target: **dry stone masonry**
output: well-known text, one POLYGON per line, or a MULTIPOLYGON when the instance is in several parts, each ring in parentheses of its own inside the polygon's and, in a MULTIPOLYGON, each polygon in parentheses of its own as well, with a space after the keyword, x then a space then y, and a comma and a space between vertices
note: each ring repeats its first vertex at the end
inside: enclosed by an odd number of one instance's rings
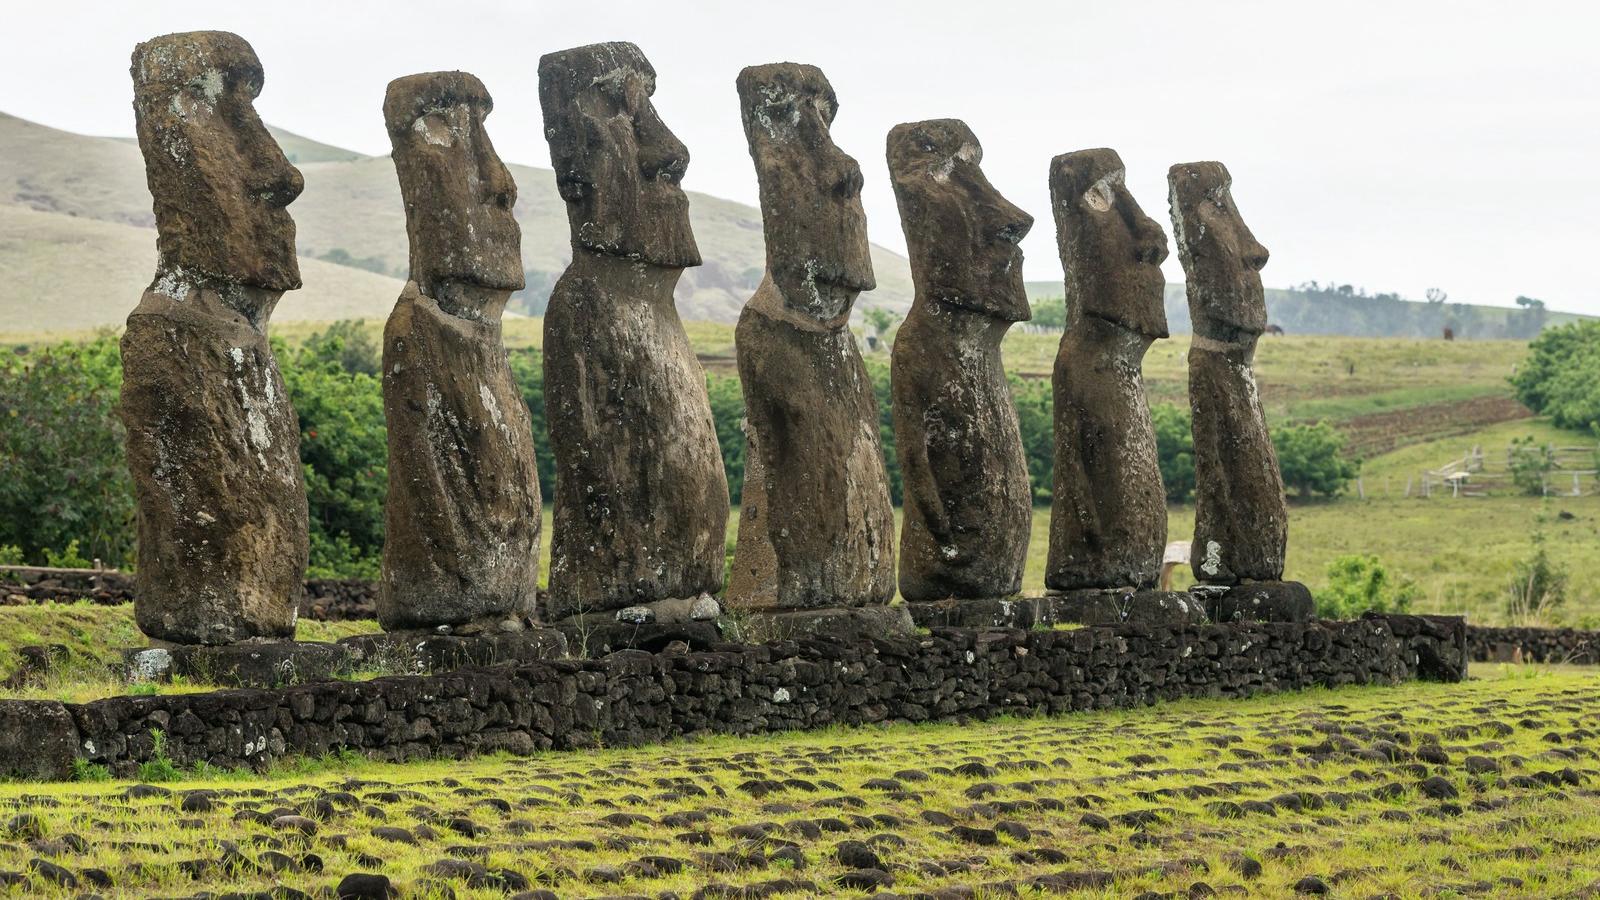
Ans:
POLYGON ((894 520, 882 456, 876 400, 848 322, 856 295, 875 286, 860 195, 862 176, 857 162, 834 144, 829 131, 838 100, 823 73, 813 66, 782 63, 746 68, 736 80, 744 127, 758 179, 767 253, 764 281, 742 311, 736 331, 737 353, 753 450, 761 456, 756 496, 765 515, 765 528, 741 529, 736 571, 747 554, 763 555, 771 545, 773 581, 767 589, 739 590, 749 605, 790 610, 883 606, 895 594, 894 520))
POLYGON ((287 210, 304 185, 252 107, 263 85, 263 68, 248 42, 226 32, 193 32, 161 36, 136 46, 131 64, 136 122, 158 228, 156 277, 130 316, 121 345, 124 376, 121 399, 128 460, 137 500, 138 553, 136 619, 148 637, 181 643, 209 644, 292 636, 308 553, 307 502, 299 454, 299 426, 266 334, 270 315, 283 292, 301 287, 293 222, 287 210))
POLYGON ((1287 540, 1287 510, 1282 480, 1254 377, 1253 358, 1257 341, 1268 323, 1260 272, 1269 253, 1254 237, 1233 201, 1229 171, 1218 161, 1174 165, 1169 172, 1170 205, 1180 259, 1185 273, 1194 334, 1188 358, 1196 476, 1194 536, 1191 565, 1201 583, 1228 588, 1219 612, 1225 617, 1237 614, 1275 618, 1306 618, 1313 608, 1310 594, 1302 584, 1282 581, 1287 540))
POLYGON ((572 263, 553 290, 544 322, 545 397, 557 473, 548 613, 550 620, 714 594, 722 588, 729 495, 702 369, 689 344, 672 296, 683 269, 701 264, 680 182, 689 162, 688 150, 661 120, 650 100, 657 79, 653 67, 633 43, 605 43, 548 54, 539 61, 539 88, 545 128, 560 195, 566 202, 572 237, 572 263))
POLYGON ((386 630, 505 623, 514 628, 535 612, 540 546, 540 498, 530 417, 511 372, 501 336, 501 315, 512 292, 524 287, 519 227, 511 213, 518 191, 483 127, 493 103, 481 81, 466 72, 440 72, 401 77, 390 84, 383 109, 407 215, 412 274, 384 329, 383 388, 389 459, 383 570, 377 613, 386 630))
POLYGON ((899 589, 906 601, 1006 597, 1020 592, 1032 518, 1030 482, 1017 419, 1000 349, 1009 326, 1032 316, 1023 282, 1020 242, 1032 227, 1032 217, 1001 197, 982 174, 982 147, 965 122, 946 119, 898 125, 890 131, 886 155, 909 251, 916 299, 893 344, 891 377, 896 448, 904 480, 904 516, 900 546, 899 589))
POLYGON ((1466 675, 1463 620, 1449 617, 1376 616, 1349 622, 1093 627, 1074 630, 934 629, 929 635, 884 639, 831 639, 719 645, 699 652, 623 650, 600 659, 535 662, 425 676, 396 676, 367 681, 335 681, 277 689, 114 698, 76 705, 49 701, 0 701, 0 774, 38 779, 65 778, 79 757, 127 778, 158 753, 153 731, 164 734, 164 751, 174 763, 258 769, 292 755, 317 756, 344 748, 391 760, 631 746, 711 733, 743 735, 887 722, 927 722, 1129 707, 1184 697, 1236 697, 1316 686, 1391 684, 1415 678, 1457 681, 1466 675))

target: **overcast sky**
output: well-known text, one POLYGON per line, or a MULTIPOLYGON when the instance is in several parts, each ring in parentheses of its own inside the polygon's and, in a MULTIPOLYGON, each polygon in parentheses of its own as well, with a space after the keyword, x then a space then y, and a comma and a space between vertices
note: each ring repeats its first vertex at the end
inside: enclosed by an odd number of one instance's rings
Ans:
MULTIPOLYGON (((786 60, 816 64, 827 73, 840 99, 835 141, 863 163, 870 228, 877 243, 905 250, 883 157, 886 132, 896 123, 940 116, 965 119, 985 146, 984 168, 997 188, 1038 220, 1025 245, 1029 279, 1060 280, 1045 176, 1051 156, 1072 150, 1109 145, 1123 156, 1134 196, 1170 233, 1164 174, 1172 163, 1219 158, 1233 171, 1238 205, 1273 257, 1263 274, 1268 286, 1332 280, 1417 298, 1439 286, 1454 300, 1509 305, 1519 293, 1545 299, 1552 308, 1600 314, 1600 294, 1590 261, 1600 256, 1600 5, 1583 2, 1199 2, 905 2, 809 0, 786 2, 494 2, 487 0, 104 2, 5 0, 6 51, 0 55, 0 110, 60 128, 94 134, 133 134, 128 58, 136 41, 171 31, 224 28, 246 36, 264 62, 267 84, 257 106, 267 121, 317 139, 370 153, 388 152, 380 107, 387 82, 398 75, 457 67, 480 75, 497 101, 488 126, 507 160, 547 166, 537 95, 537 59, 544 52, 609 39, 638 43, 658 70, 657 107, 693 155, 686 187, 755 204, 757 188, 738 119, 734 79, 744 65, 786 60)), ((1183 278, 1174 253, 1167 264, 1169 280, 1183 278)))

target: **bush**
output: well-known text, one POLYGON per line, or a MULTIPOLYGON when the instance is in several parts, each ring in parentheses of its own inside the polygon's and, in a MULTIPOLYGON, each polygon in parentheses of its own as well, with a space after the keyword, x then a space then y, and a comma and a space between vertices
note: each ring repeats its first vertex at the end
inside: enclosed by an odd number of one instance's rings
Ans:
POLYGON ((1342 454, 1346 438, 1326 421, 1312 425, 1284 425, 1271 429, 1271 438, 1278 457, 1279 466, 1285 486, 1303 497, 1318 495, 1335 496, 1342 492, 1359 473, 1359 462, 1345 459, 1342 454))
POLYGON ((377 577, 384 533, 384 506, 387 488, 387 449, 381 382, 377 375, 376 348, 352 336, 351 323, 338 323, 291 351, 280 345, 275 348, 301 429, 301 460, 304 467, 309 509, 311 557, 308 573, 313 577, 377 577))
POLYGON ((707 373, 707 387, 714 424, 728 483, 732 504, 737 505, 741 502, 745 468, 746 441, 743 429, 746 410, 739 378, 707 373))
POLYGON ((1547 552, 1543 518, 1542 514, 1532 536, 1533 550, 1527 557, 1517 563, 1509 587, 1506 608, 1508 618, 1515 626, 1554 625, 1565 602, 1570 576, 1566 568, 1552 560, 1547 552))
POLYGON ((69 342, 30 352, 21 350, 0 360, 0 545, 15 545, 30 562, 44 563, 47 548, 68 548, 75 540, 84 556, 97 557, 113 567, 131 563, 134 547, 132 484, 123 452, 124 433, 116 412, 121 384, 120 353, 116 337, 108 334, 87 342, 69 342))
POLYGON ((554 496, 556 465, 546 420, 543 381, 542 354, 536 348, 523 348, 508 353, 513 377, 530 412, 535 447, 536 465, 543 503, 549 504, 554 496))
POLYGON ((1542 496, 1545 492, 1545 476, 1556 468, 1555 452, 1549 444, 1536 444, 1532 435, 1512 440, 1509 450, 1508 467, 1514 484, 1527 495, 1542 496))
POLYGON ((1326 569, 1328 587, 1316 592, 1315 597, 1318 617, 1330 619, 1353 619, 1368 611, 1383 613, 1406 613, 1420 592, 1417 586, 1408 579, 1391 577, 1376 555, 1342 555, 1330 561, 1326 569))
POLYGON ((1155 404, 1151 409, 1157 447, 1159 465, 1168 503, 1182 503, 1192 499, 1196 481, 1193 453, 1192 420, 1188 409, 1172 404, 1155 404))
POLYGON ((1518 400, 1535 412, 1549 415, 1556 426, 1588 431, 1600 426, 1600 321, 1590 320, 1546 330, 1530 344, 1530 354, 1517 373, 1510 379, 1518 400))
POLYGON ((1029 475, 1032 500, 1035 505, 1050 505, 1053 497, 1054 433, 1053 428, 1053 396, 1051 383, 1046 379, 1026 379, 1013 375, 1008 375, 1013 403, 1018 416, 1022 446, 1029 475))

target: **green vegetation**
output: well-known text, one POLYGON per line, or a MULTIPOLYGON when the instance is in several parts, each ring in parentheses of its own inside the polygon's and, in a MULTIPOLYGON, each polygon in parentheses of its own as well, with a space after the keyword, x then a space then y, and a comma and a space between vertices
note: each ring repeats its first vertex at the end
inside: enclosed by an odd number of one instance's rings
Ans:
MULTIPOLYGON (((0 785, 0 803, 24 804, 33 817, 9 825, 76 848, 52 860, 73 870, 102 869, 122 896, 246 893, 287 887, 317 895, 350 873, 382 871, 408 896, 485 900, 521 890, 522 879, 565 896, 691 894, 712 882, 736 889, 787 877, 797 882, 783 897, 853 893, 835 882, 860 865, 843 841, 861 841, 906 894, 1009 882, 1030 897, 1034 878, 1094 872, 1090 896, 1186 893, 1199 881, 1220 893, 1290 897, 1304 878, 1336 886, 1335 895, 1573 897, 1600 872, 1600 816, 1590 768, 1551 753, 1546 734, 1579 736, 1600 702, 1592 676, 1529 668, 1502 670, 1467 684, 1345 689, 957 725, 902 725, 767 736, 707 738, 654 747, 393 765, 341 755, 282 762, 263 774, 182 767, 158 755, 139 775, 171 789, 134 791, 91 766, 80 767, 81 783, 51 785, 42 804, 38 784, 0 785), (283 811, 304 817, 273 826, 283 811)), ((16 837, 0 845, 0 869, 26 872, 39 849, 16 837)), ((30 896, 72 896, 81 892, 35 878, 24 887, 30 896)))
POLYGON ((1517 398, 1535 412, 1546 414, 1560 427, 1585 430, 1600 430, 1600 321, 1587 321, 1549 330, 1532 342, 1527 362, 1511 379, 1517 398))
POLYGON ((1408 579, 1394 579, 1376 556, 1359 554, 1337 557, 1326 566, 1327 586, 1315 594, 1317 616, 1331 619, 1353 619, 1367 612, 1392 613, 1407 613, 1419 592, 1416 584, 1408 579))

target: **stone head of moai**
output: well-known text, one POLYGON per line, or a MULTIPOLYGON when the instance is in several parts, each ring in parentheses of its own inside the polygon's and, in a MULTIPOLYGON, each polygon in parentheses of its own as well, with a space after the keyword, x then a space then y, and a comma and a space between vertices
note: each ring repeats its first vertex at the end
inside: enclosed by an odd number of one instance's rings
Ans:
POLYGON ((1059 155, 1051 161, 1049 181, 1060 256, 1064 268, 1068 314, 1073 322, 1087 315, 1116 324, 1153 340, 1169 336, 1164 309, 1165 278, 1159 266, 1168 256, 1167 236, 1159 224, 1145 214, 1125 185, 1125 165, 1113 149, 1092 149, 1059 155))
POLYGON ((1175 165, 1169 171, 1170 207, 1180 259, 1186 275, 1188 300, 1195 335, 1230 343, 1253 340, 1267 327, 1267 313, 1260 273, 1268 258, 1268 250, 1257 241, 1243 220, 1231 194, 1231 175, 1221 162, 1200 162, 1175 165))
POLYGON ((744 130, 757 173, 766 244, 768 273, 789 311, 824 324, 842 324, 859 293, 875 287, 861 193, 863 179, 858 163, 833 143, 829 130, 837 112, 837 99, 827 79, 817 67, 788 62, 744 68, 737 80, 744 130))
MULTIPOLYGON (((168 277, 180 282, 207 281, 281 292, 301 287, 295 247, 295 225, 286 208, 303 190, 302 174, 290 164, 252 106, 263 85, 263 69, 252 47, 242 37, 226 32, 193 32, 161 36, 135 46, 131 67, 138 138, 144 157, 158 231, 159 281, 168 277)), ((241 310, 257 325, 270 310, 241 310)))
POLYGON ((545 129, 560 195, 566 203, 574 248, 671 268, 698 266, 702 260, 690 225, 688 200, 680 184, 689 162, 688 148, 666 127, 650 100, 656 88, 656 72, 636 45, 624 41, 583 46, 542 56, 539 65, 539 91, 545 129))
POLYGON ((483 123, 494 104, 480 79, 466 72, 439 72, 407 76, 390 82, 385 99, 384 113, 406 212, 412 280, 447 311, 472 318, 497 318, 510 292, 525 287, 520 255, 520 229, 512 213, 518 189, 496 152, 483 123))
POLYGON ((967 124, 954 118, 899 124, 890 131, 887 143, 888 164, 919 293, 926 298, 1007 322, 1024 321, 1032 317, 1023 279, 1021 241, 1032 228, 1033 218, 1001 196, 981 172, 982 148, 967 124))

